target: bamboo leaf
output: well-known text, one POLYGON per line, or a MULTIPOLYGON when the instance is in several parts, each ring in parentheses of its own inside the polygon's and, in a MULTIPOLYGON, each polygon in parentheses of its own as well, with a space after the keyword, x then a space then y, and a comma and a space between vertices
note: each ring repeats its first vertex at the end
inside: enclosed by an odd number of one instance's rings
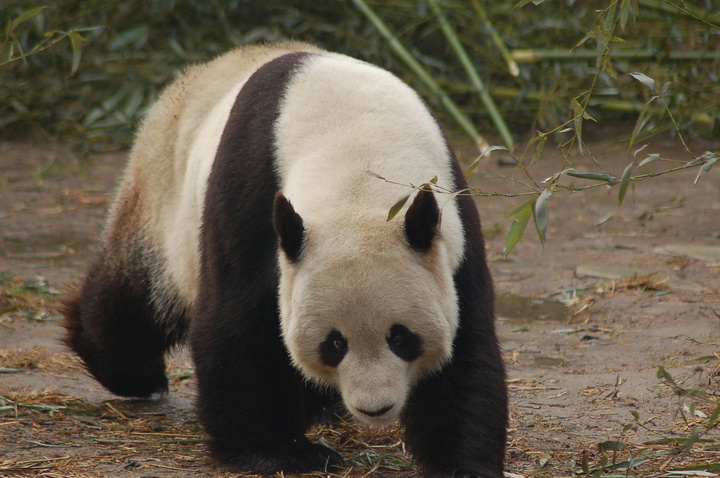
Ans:
POLYGON ((703 427, 697 426, 699 427, 696 427, 691 435, 686 442, 684 452, 686 455, 690 453, 692 446, 696 443, 700 436, 700 432, 702 428, 703 427))
MULTIPOLYGON (((547 140, 547 135, 542 135, 535 138, 538 138, 536 147, 534 155, 533 154, 532 165, 536 165, 542 155, 543 150, 545 144, 547 140)), ((531 143, 532 145, 532 140, 531 143)))
POLYGON ((656 81, 643 73, 639 72, 629 73, 630 77, 631 76, 640 82, 652 91, 656 91, 656 81))
MULTIPOLYGON (((595 37, 594 31, 593 30, 589 30, 581 40, 580 40, 573 46, 573 50, 574 50, 581 46, 585 43, 590 39, 595 37)), ((592 52, 592 57, 596 57, 596 52, 592 52)))
POLYGON ((671 386, 677 387, 677 386, 674 380, 668 372, 662 366, 658 366, 658 369, 656 374, 658 379, 667 381, 671 386))
POLYGON ((612 2, 606 14, 603 24, 604 33, 608 38, 612 37, 614 22, 615 24, 615 10, 617 6, 617 2, 612 2))
POLYGON ((499 150, 507 150, 507 148, 500 146, 492 146, 484 149, 481 153, 473 162, 467 169, 464 175, 466 179, 469 177, 483 158, 488 157, 491 152, 499 150))
POLYGON ((616 184, 620 181, 618 177, 603 173, 591 173, 571 172, 566 173, 570 176, 575 177, 582 179, 594 180, 606 182, 612 185, 616 184))
POLYGON ((19 15, 16 19, 12 20, 10 27, 10 31, 14 31, 18 26, 36 16, 45 9, 49 7, 46 6, 41 6, 29 10, 19 15))
POLYGON ((631 11, 636 12, 632 7, 633 0, 622 0, 620 14, 620 25, 622 30, 625 30, 631 11))
POLYGON ((134 86, 126 100, 124 105, 122 109, 123 114, 128 118, 132 118, 142 104, 145 95, 145 91, 143 87, 140 83, 134 84, 134 86))
POLYGON ((410 197, 412 193, 408 193, 408 194, 404 196, 400 199, 390 208, 386 221, 388 222, 392 220, 400 211, 406 203, 410 197))
POLYGON ((577 100, 577 98, 573 98, 571 105, 571 109, 573 113, 573 119, 575 134, 581 154, 583 150, 581 137, 582 135, 582 123, 585 112, 585 110, 580 104, 577 100))
POLYGON ((708 463, 706 464, 693 465, 682 467, 674 468, 669 471, 675 474, 680 474, 680 472, 685 471, 689 472, 692 471, 696 473, 701 472, 708 473, 710 474, 697 475, 689 474, 689 476, 718 476, 710 472, 715 472, 720 471, 720 463, 708 463))
POLYGON ((536 229, 541 243, 544 243, 546 237, 548 216, 546 202, 548 198, 552 195, 552 191, 548 189, 544 189, 538 196, 533 206, 533 213, 536 229))
POLYGON ((711 414, 706 424, 705 425, 706 430, 709 430, 717 425, 718 421, 718 419, 720 416, 720 403, 718 403, 714 410, 711 414))
POLYGON ((512 250, 519 241, 525 230, 533 210, 533 206, 535 202, 535 198, 524 203, 512 213, 514 215, 506 243, 505 250, 505 256, 509 255, 512 250))
POLYGON ((17 406, 21 407, 35 410, 40 411, 49 411, 62 410, 68 408, 65 406, 57 406, 37 404, 20 404, 17 406))
POLYGON ((622 205, 624 199, 626 194, 627 189, 630 183, 629 179, 631 178, 632 170, 634 163, 630 163, 625 169, 621 178, 618 196, 618 204, 622 205))
POLYGON ((385 180, 385 178, 373 172, 369 171, 363 171, 363 175, 364 174, 373 178, 379 179, 381 180, 385 180))
POLYGON ((655 160, 660 158, 660 155, 657 153, 651 153, 653 154, 648 154, 646 158, 645 158, 639 163, 639 167, 647 164, 655 160))
POLYGON ((720 158, 718 155, 711 153, 706 153, 705 156, 709 155, 709 159, 705 162, 699 171, 694 181, 694 184, 697 184, 700 178, 703 173, 709 172, 712 167, 720 158))
POLYGON ((512 8, 519 8, 527 5, 531 3, 537 6, 538 5, 542 4, 546 0, 521 0, 512 8))
POLYGON ((97 428, 103 428, 103 425, 97 420, 91 417, 79 415, 74 415, 75 416, 73 417, 79 421, 97 428))
POLYGON ((68 36, 71 42, 72 52, 73 53, 72 58, 71 76, 77 72, 80 63, 82 52, 82 44, 85 40, 79 33, 75 31, 68 32, 68 36))

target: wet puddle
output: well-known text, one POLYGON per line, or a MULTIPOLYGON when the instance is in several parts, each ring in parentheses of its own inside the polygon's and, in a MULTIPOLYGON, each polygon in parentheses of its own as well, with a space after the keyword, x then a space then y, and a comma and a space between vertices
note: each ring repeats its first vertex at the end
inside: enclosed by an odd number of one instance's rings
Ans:
POLYGON ((527 297, 510 294, 499 294, 496 298, 496 315, 501 318, 517 321, 565 321, 569 320, 572 314, 568 307, 560 301, 544 298, 537 298, 527 297))
POLYGON ((534 361, 532 366, 537 368, 556 367, 561 367, 566 365, 564 360, 559 358, 543 356, 534 356, 534 361))

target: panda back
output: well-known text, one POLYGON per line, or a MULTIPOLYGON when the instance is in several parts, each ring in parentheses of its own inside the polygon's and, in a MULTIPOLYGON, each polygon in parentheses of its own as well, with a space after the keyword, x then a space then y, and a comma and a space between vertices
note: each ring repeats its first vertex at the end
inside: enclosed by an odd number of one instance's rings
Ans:
POLYGON ((319 51, 316 47, 301 43, 290 42, 274 45, 241 47, 208 63, 191 67, 165 90, 149 112, 137 135, 119 192, 112 207, 105 233, 106 242, 126 242, 141 230, 142 238, 138 247, 145 249, 143 255, 158 263, 149 265, 152 275, 153 300, 160 309, 167 308, 174 302, 181 302, 180 307, 188 307, 198 295, 200 234, 208 178, 216 158, 216 154, 237 96, 249 77, 263 65, 275 58, 295 51, 319 51), (126 210, 128 203, 133 205, 133 211, 126 210))

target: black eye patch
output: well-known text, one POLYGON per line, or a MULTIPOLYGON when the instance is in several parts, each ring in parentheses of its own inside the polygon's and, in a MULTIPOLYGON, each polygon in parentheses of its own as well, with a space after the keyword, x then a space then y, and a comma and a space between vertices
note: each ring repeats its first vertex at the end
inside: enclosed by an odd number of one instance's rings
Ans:
POLYGON ((333 330, 320 345, 320 355, 322 363, 331 367, 337 367, 347 353, 348 346, 347 341, 343 335, 338 330, 333 330))
POLYGON ((422 342, 420 336, 411 331, 403 325, 395 324, 391 328, 388 337, 386 338, 388 345, 393 353, 406 362, 411 362, 417 359, 422 354, 422 342))

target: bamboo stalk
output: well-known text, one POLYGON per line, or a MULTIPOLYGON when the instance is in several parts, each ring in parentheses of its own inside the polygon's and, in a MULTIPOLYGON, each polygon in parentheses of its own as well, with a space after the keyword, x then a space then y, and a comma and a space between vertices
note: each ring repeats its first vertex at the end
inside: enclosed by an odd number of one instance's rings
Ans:
MULTIPOLYGON (((643 60, 655 58, 666 58, 670 60, 674 60, 715 61, 720 60, 720 51, 675 51, 667 52, 655 49, 622 49, 609 52, 612 59, 643 60)), ((511 52, 512 57, 519 63, 532 63, 541 61, 554 60, 566 61, 595 59, 598 55, 597 50, 591 49, 577 49, 573 50, 565 49, 518 49, 511 52)))
POLYGON ((455 53, 466 72, 474 89, 485 107, 500 135, 505 146, 510 150, 513 146, 514 140, 506 124, 504 119, 498 110, 493 100, 480 77, 475 67, 446 16, 436 0, 427 0, 437 19, 440 27, 450 46, 455 53))
POLYGON ((512 76, 517 77, 519 74, 519 68, 517 63, 506 46, 496 29, 485 13, 484 9, 478 0, 471 0, 474 9, 485 29, 489 32, 492 39, 496 45, 507 65, 509 71, 512 76))
MULTIPOLYGON (((590 105, 593 107, 614 112, 627 113, 637 113, 641 111, 644 106, 644 103, 625 100, 611 99, 604 99, 601 103, 590 105)), ((544 97, 544 93, 537 91, 522 91, 516 88, 496 86, 492 88, 490 93, 497 98, 514 99, 521 97, 525 99, 536 101, 542 101, 544 97)), ((691 122, 705 126, 710 126, 714 123, 712 116, 705 112, 692 114, 691 122)), ((666 110, 659 106, 650 107, 648 111, 657 114, 661 114, 666 110)))
POLYGON ((393 51, 420 80, 434 94, 439 97, 442 104, 448 112, 460 126, 473 140, 476 144, 479 151, 483 152, 489 147, 489 143, 481 136, 470 119, 465 115, 448 95, 437 83, 427 70, 418 62, 364 0, 351 0, 355 5, 366 17, 386 40, 393 51))

